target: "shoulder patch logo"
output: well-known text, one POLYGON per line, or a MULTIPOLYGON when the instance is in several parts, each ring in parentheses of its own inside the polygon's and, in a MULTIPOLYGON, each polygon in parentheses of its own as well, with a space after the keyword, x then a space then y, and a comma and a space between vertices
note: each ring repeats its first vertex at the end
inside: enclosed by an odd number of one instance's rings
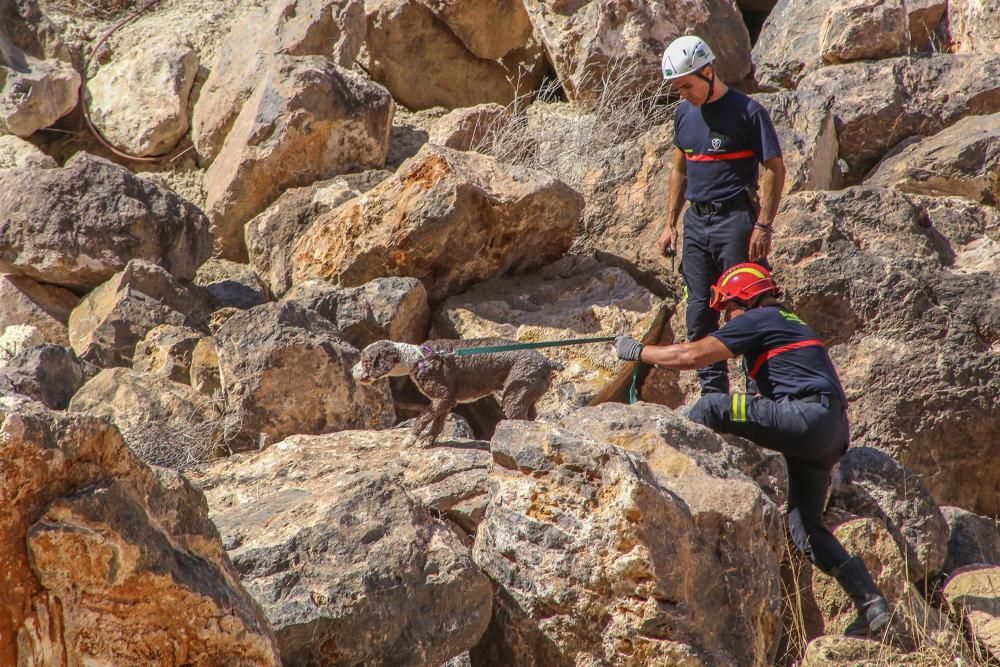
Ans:
POLYGON ((783 310, 779 310, 780 315, 787 321, 794 322, 803 325, 807 324, 797 315, 791 312, 783 310))
POLYGON ((722 142, 720 138, 716 137, 711 139, 711 143, 712 147, 714 150, 718 150, 721 146, 722 142))

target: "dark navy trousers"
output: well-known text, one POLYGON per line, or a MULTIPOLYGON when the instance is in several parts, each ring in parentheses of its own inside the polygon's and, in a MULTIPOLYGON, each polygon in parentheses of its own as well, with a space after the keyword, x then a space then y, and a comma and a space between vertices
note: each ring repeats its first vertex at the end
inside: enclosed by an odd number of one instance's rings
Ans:
POLYGON ((850 555, 822 521, 832 469, 846 451, 849 443, 849 427, 846 412, 837 401, 824 396, 819 404, 786 398, 774 400, 757 395, 712 393, 702 396, 690 411, 689 418, 718 432, 735 434, 744 437, 765 448, 783 454, 787 470, 787 494, 789 530, 796 546, 820 569, 828 573, 848 560, 850 555))
MULTIPOLYGON (((690 205, 684 215, 682 274, 686 284, 686 321, 688 340, 693 342, 719 329, 720 313, 709 308, 710 290, 724 271, 734 265, 748 261, 749 240, 756 220, 756 211, 751 207, 748 199, 742 196, 736 205, 721 213, 698 214, 690 205)), ((730 389, 726 362, 722 361, 697 371, 702 394, 715 393, 727 394, 730 389)))

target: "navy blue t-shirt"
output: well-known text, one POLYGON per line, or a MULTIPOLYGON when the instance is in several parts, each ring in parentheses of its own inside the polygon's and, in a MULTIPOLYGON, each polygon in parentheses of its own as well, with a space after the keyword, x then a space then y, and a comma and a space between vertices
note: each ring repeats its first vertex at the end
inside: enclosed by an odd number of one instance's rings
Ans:
POLYGON ((768 398, 801 397, 813 394, 829 394, 846 401, 844 392, 835 368, 825 347, 820 342, 816 332, 797 316, 780 304, 751 309, 734 318, 712 334, 736 355, 743 355, 747 369, 758 368, 755 379, 760 393, 768 398), (780 348, 785 350, 768 358, 767 354, 780 348))
POLYGON ((763 106, 740 91, 731 88, 718 100, 697 107, 683 100, 676 110, 674 121, 674 144, 685 153, 687 170, 686 200, 698 202, 723 201, 739 194, 749 187, 753 193, 757 190, 758 164, 782 154, 778 138, 767 111, 763 106))

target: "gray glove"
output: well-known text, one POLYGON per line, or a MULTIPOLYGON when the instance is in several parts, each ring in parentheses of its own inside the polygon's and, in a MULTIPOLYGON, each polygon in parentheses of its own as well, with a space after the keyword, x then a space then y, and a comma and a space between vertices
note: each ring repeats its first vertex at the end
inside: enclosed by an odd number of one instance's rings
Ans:
POLYGON ((615 350, 619 359, 630 361, 639 361, 641 352, 644 345, 635 339, 627 336, 618 336, 615 340, 615 350))

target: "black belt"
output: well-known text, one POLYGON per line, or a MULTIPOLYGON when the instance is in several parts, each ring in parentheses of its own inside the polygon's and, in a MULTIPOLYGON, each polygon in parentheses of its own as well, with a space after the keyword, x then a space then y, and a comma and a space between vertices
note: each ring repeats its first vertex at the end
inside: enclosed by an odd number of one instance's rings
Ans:
POLYGON ((691 208, 700 216, 725 213, 732 210, 751 210, 752 206, 747 196, 740 194, 729 199, 721 201, 699 202, 689 201, 691 208))
POLYGON ((824 394, 812 394, 807 396, 797 397, 794 400, 805 402, 821 404, 823 407, 843 411, 844 405, 840 398, 834 395, 824 394))

